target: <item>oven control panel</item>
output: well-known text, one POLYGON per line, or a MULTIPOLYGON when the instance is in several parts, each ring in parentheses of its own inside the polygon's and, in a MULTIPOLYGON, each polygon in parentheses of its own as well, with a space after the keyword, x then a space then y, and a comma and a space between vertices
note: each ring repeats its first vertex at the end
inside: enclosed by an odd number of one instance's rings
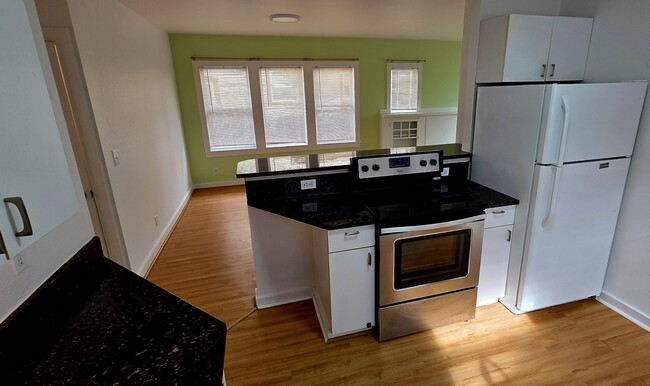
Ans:
POLYGON ((442 156, 442 152, 441 151, 430 152, 403 154, 397 154, 374 156, 358 158, 352 163, 355 168, 359 179, 394 176, 399 175, 438 172, 440 171, 442 156))

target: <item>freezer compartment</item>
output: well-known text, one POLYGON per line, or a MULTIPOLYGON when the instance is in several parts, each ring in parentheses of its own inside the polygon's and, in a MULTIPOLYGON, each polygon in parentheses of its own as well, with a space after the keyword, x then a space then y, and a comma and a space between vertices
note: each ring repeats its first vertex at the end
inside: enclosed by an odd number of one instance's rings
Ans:
POLYGON ((570 164, 561 167, 549 166, 535 166, 534 181, 517 302, 517 308, 523 312, 530 311, 581 299, 600 294, 604 279, 630 161, 627 157, 622 159, 570 164))
POLYGON ((604 159, 631 155, 632 154, 646 92, 647 82, 629 82, 625 83, 581 84, 554 84, 547 87, 546 97, 537 158, 537 163, 558 165, 569 162, 604 159))

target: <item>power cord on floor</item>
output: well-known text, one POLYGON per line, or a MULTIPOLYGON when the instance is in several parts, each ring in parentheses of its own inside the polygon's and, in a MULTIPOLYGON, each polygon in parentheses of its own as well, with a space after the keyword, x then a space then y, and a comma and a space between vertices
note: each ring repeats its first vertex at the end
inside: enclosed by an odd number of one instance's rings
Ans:
POLYGON ((258 310, 257 306, 254 306, 252 310, 247 313, 235 321, 234 323, 227 327, 227 331, 231 330, 234 327, 247 318, 251 315, 257 310, 258 310))

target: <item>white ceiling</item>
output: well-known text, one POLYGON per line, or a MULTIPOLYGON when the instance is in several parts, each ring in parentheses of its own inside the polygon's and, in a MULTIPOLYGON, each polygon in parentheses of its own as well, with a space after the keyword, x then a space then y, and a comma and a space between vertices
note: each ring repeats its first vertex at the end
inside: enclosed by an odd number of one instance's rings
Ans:
POLYGON ((350 37, 399 38, 408 39, 462 40, 462 32, 464 0, 119 0, 124 4, 167 32, 180 33, 243 35, 350 37), (270 22, 269 16, 276 13, 291 13, 301 15, 301 20, 296 23, 285 24, 270 22))

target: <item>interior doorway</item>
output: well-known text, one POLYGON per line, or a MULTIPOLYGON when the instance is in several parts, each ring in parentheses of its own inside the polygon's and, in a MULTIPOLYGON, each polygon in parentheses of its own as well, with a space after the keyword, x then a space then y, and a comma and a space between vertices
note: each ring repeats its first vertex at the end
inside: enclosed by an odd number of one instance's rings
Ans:
POLYGON ((69 87, 64 74, 59 49, 55 40, 46 38, 45 42, 57 89, 71 142, 85 197, 95 234, 99 237, 105 254, 110 258, 110 251, 105 241, 104 233, 90 176, 89 168, 83 144, 81 140, 76 113, 71 101, 69 87))

